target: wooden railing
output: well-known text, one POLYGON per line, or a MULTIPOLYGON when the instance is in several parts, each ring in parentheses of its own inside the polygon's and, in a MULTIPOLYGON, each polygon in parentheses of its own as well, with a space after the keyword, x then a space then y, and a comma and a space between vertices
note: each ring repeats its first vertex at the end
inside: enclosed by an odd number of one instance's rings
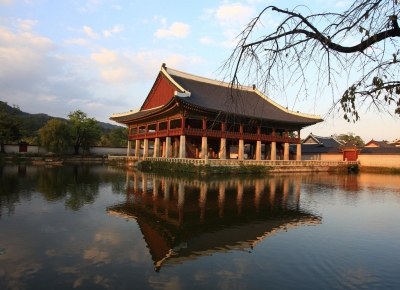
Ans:
POLYGON ((227 131, 223 132, 219 130, 206 130, 194 128, 176 128, 174 129, 164 130, 153 132, 148 132, 140 133, 133 135, 129 135, 129 140, 146 139, 158 138, 170 136, 170 137, 183 135, 187 136, 191 136, 219 138, 239 139, 243 140, 262 141, 289 143, 299 143, 301 139, 279 136, 275 136, 263 134, 244 133, 227 131))

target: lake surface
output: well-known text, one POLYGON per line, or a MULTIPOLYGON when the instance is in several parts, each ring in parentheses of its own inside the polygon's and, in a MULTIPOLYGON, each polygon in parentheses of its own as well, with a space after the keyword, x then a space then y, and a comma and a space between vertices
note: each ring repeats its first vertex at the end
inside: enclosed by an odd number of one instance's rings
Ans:
POLYGON ((400 289, 400 175, 311 173, 273 175, 262 177, 236 176, 198 177, 169 174, 150 174, 103 165, 26 166, 4 165, 0 170, 0 289, 258 289, 400 289))

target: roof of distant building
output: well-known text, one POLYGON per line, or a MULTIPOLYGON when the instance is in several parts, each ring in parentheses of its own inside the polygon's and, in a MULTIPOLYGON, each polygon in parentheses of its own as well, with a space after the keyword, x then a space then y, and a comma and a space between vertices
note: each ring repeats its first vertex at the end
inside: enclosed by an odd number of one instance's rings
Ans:
POLYGON ((334 137, 335 136, 326 137, 318 136, 311 133, 303 140, 302 144, 302 148, 306 148, 306 146, 315 145, 317 146, 315 147, 337 147, 343 144, 342 143, 342 142, 334 137))

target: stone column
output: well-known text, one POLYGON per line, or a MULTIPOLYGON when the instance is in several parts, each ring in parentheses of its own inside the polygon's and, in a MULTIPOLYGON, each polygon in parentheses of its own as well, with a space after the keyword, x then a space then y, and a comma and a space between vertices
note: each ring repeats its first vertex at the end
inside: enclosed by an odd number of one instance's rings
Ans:
POLYGON ((208 153, 207 146, 207 137, 202 137, 201 153, 201 159, 205 159, 206 158, 208 153))
POLYGON ((162 143, 162 149, 161 153, 162 151, 162 156, 161 157, 165 158, 166 150, 166 143, 164 140, 162 143))
POLYGON ((160 138, 155 138, 154 147, 153 157, 160 157, 160 138))
POLYGON ((244 140, 240 139, 242 140, 239 140, 238 154, 238 158, 239 160, 243 160, 244 158, 244 140))
POLYGON ((284 160, 289 160, 289 144, 290 143, 286 142, 284 144, 284 160))
POLYGON ((261 160, 261 141, 257 141, 256 144, 256 154, 255 152, 256 158, 254 159, 258 160, 261 160))
POLYGON ((140 157, 140 142, 141 142, 140 140, 136 140, 135 143, 135 157, 138 157, 136 158, 140 157))
POLYGON ((219 158, 222 159, 226 159, 226 138, 221 138, 220 149, 219 156, 220 154, 219 158))
POLYGON ((301 153, 302 153, 301 150, 301 145, 300 143, 296 145, 296 159, 297 161, 301 161, 302 160, 301 153))
POLYGON ((171 145, 171 137, 166 137, 165 155, 165 158, 169 158, 171 157, 171 153, 170 149, 171 145))
POLYGON ((177 137, 174 138, 173 151, 173 156, 174 158, 178 158, 179 156, 179 142, 177 137))
POLYGON ((143 157, 148 157, 148 139, 144 139, 144 146, 143 153, 143 157))
POLYGON ((179 149, 179 158, 186 158, 186 139, 184 135, 182 135, 180 136, 179 149))
POLYGON ((272 142, 271 145, 271 160, 276 160, 276 142, 272 142))
POLYGON ((131 156, 131 142, 132 141, 128 140, 127 149, 127 156, 131 156))

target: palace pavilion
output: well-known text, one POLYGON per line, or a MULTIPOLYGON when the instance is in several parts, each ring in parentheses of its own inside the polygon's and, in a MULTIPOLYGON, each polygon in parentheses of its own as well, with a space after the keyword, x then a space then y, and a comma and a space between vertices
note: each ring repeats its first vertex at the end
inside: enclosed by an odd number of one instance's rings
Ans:
POLYGON ((138 157, 191 158, 211 158, 228 159, 232 157, 231 151, 237 153, 234 158, 241 160, 245 158, 259 160, 265 159, 272 160, 287 160, 292 159, 301 160, 300 129, 323 121, 321 117, 292 111, 279 105, 257 90, 255 86, 244 86, 232 88, 230 84, 193 75, 172 69, 163 64, 150 92, 139 110, 120 114, 113 114, 109 119, 128 126, 128 145, 127 156, 134 155, 138 157), (289 153, 289 144, 297 144, 295 157, 289 153))

